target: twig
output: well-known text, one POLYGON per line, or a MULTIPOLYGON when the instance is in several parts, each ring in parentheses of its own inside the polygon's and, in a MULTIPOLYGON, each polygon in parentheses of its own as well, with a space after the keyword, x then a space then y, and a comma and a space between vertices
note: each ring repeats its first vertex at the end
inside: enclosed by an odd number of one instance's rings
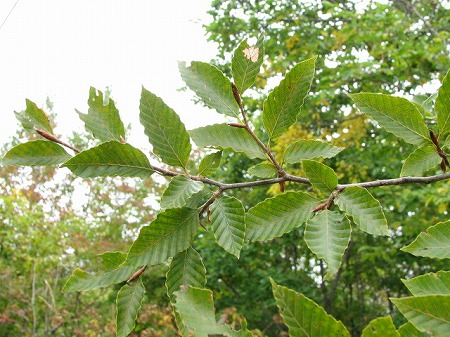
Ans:
POLYGON ((82 151, 78 149, 65 142, 51 134, 46 131, 35 128, 34 128, 37 133, 43 137, 49 140, 64 146, 72 150, 77 153, 79 153, 82 151))

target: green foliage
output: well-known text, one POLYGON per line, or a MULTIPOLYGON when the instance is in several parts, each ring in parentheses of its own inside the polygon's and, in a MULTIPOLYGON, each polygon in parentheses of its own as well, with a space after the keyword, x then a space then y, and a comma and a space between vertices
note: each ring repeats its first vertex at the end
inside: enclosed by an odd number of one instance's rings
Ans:
POLYGON ((317 203, 316 199, 302 192, 286 192, 275 197, 266 199, 248 210, 246 217, 246 237, 248 240, 259 241, 270 240, 288 233, 294 229, 299 227, 309 219, 312 215, 311 211, 317 203))
POLYGON ((193 181, 182 176, 178 176, 173 178, 168 185, 161 198, 161 208, 165 209, 168 208, 176 208, 185 206, 188 199, 193 195, 203 189, 203 185, 201 182, 193 181))
POLYGON ((189 131, 190 135, 197 146, 202 147, 215 147, 224 150, 229 149, 235 152, 244 153, 250 158, 257 158, 264 159, 266 158, 265 154, 259 146, 255 143, 253 138, 243 128, 233 128, 226 124, 215 124, 199 128, 189 131))
POLYGON ((388 317, 381 317, 371 321, 367 327, 363 330, 362 337, 380 337, 384 336, 389 337, 400 337, 399 333, 396 330, 391 317, 387 316, 388 317))
POLYGON ((175 166, 185 167, 187 163, 191 149, 191 145, 189 139, 189 135, 186 130, 184 125, 180 120, 177 114, 158 97, 144 88, 142 89, 140 104, 140 120, 145 129, 145 133, 153 147, 153 152, 159 156, 164 163, 175 166))
POLYGON ((439 223, 434 226, 429 227, 427 231, 421 234, 409 245, 401 249, 403 250, 417 256, 424 256, 434 258, 438 258, 442 259, 446 258, 450 258, 450 220, 445 222, 439 223))
POLYGON ((37 140, 17 145, 6 153, 3 159, 3 165, 41 166, 56 166, 71 158, 71 157, 62 147, 55 143, 41 140, 37 140))
POLYGON ((85 123, 85 128, 93 134, 93 136, 102 142, 113 140, 120 141, 125 138, 125 129, 123 123, 120 118, 118 111, 113 100, 108 97, 107 102, 105 105, 103 93, 95 88, 91 87, 89 93, 89 97, 88 101, 89 109, 87 115, 77 111, 81 120, 85 123))
POLYGON ((218 199, 210 206, 210 215, 211 227, 218 244, 229 253, 235 255, 238 259, 244 242, 244 237, 246 231, 244 217, 245 219, 245 211, 241 202, 237 199, 233 197, 223 197, 218 199))
POLYGON ((36 133, 35 129, 41 129, 50 133, 53 133, 53 129, 50 122, 49 118, 43 110, 38 108, 35 103, 27 99, 26 102, 26 110, 19 112, 15 112, 16 117, 22 126, 25 130, 31 133, 36 133))
POLYGON ((325 165, 315 161, 309 160, 302 160, 303 169, 311 184, 315 188, 320 192, 327 194, 331 193, 337 186, 338 182, 338 178, 335 172, 329 167, 325 165))
POLYGON ((286 150, 283 156, 286 163, 298 163, 305 159, 324 158, 331 158, 337 155, 344 148, 337 147, 319 140, 299 140, 289 145, 286 150))
POLYGON ((271 278, 273 293, 278 307, 285 323, 289 327, 289 336, 300 337, 331 336, 340 336, 345 337, 351 335, 340 321, 336 321, 332 316, 326 314, 324 309, 303 295, 285 287, 278 285, 271 278))
POLYGON ((117 319, 116 317, 117 325, 117 336, 124 337, 128 336, 133 330, 135 326, 135 322, 145 293, 145 289, 141 279, 140 279, 130 284, 125 284, 119 291, 117 295, 117 319))
POLYGON ((341 263, 342 257, 350 241, 351 228, 348 219, 341 213, 332 211, 324 210, 309 220, 307 222, 305 230, 305 241, 309 248, 316 254, 319 259, 323 259, 327 264, 329 270, 324 279, 328 279, 335 275, 338 271, 341 263))
POLYGON ((264 125, 270 139, 274 139, 278 137, 282 134, 296 121, 305 98, 310 89, 314 75, 316 58, 315 57, 299 63, 287 73, 285 77, 276 88, 272 91, 264 102, 263 115, 263 119, 264 125))
POLYGON ((224 76, 220 70, 209 64, 201 62, 192 62, 190 67, 186 67, 185 62, 179 62, 179 69, 182 77, 185 82, 207 106, 217 110, 217 112, 228 116, 239 118, 239 107, 232 93, 232 86, 230 80, 224 76))
POLYGON ((264 56, 264 37, 262 34, 258 39, 254 46, 250 46, 246 40, 243 40, 236 49, 233 55, 232 62, 232 71, 234 82, 238 91, 241 95, 249 88, 253 85, 255 80, 259 73, 261 65, 262 65, 264 56))
POLYGON ((138 177, 143 179, 148 178, 154 173, 154 171, 148 159, 142 151, 128 144, 123 144, 113 140, 84 151, 63 163, 62 167, 67 167, 75 174, 81 177, 86 178, 109 176, 138 177))
POLYGON ((216 322, 214 314, 214 305, 211 291, 207 289, 202 289, 191 287, 190 288, 184 289, 175 293, 176 299, 174 305, 182 321, 184 329, 182 332, 183 337, 192 335, 200 337, 207 337, 210 335, 222 335, 230 337, 249 337, 253 335, 249 332, 244 324, 242 330, 236 331, 226 324, 220 324, 216 322))
POLYGON ((206 283, 206 270, 199 253, 190 246, 188 249, 176 255, 171 262, 169 269, 167 273, 166 282, 167 293, 172 303, 175 301, 174 292, 177 291, 182 287, 186 288, 190 287, 203 288, 206 283))
POLYGON ((346 188, 346 189, 336 197, 335 201, 339 208, 350 216, 360 229, 370 234, 377 235, 389 235, 386 218, 381 208, 379 201, 374 198, 367 189, 357 186, 356 186, 346 188))
MULTIPOLYGON (((374 273, 388 283, 390 275, 381 268, 371 270, 371 259, 382 258, 371 242, 396 243, 393 238, 373 238, 390 235, 385 214, 375 194, 369 193, 368 188, 446 181, 450 176, 445 174, 423 177, 378 179, 366 181, 361 173, 356 182, 348 183, 335 157, 343 148, 316 140, 291 138, 283 145, 279 140, 296 127, 295 123, 311 87, 315 70, 316 57, 309 58, 292 67, 264 101, 261 126, 257 130, 249 119, 240 94, 254 82, 256 65, 263 61, 263 41, 261 37, 254 46, 242 42, 234 54, 233 76, 239 87, 235 86, 219 69, 206 63, 192 62, 190 68, 181 63, 179 67, 182 78, 206 105, 225 115, 238 118, 240 123, 219 124, 200 128, 187 132, 178 115, 157 96, 143 88, 140 103, 140 119, 154 152, 168 168, 152 165, 144 152, 124 142, 119 114, 111 100, 108 106, 103 104, 102 94, 91 90, 89 115, 81 116, 87 129, 104 142, 80 152, 51 133, 51 129, 39 134, 50 141, 70 148, 78 153, 60 164, 81 178, 110 176, 139 177, 144 183, 155 173, 172 178, 161 198, 159 213, 141 225, 139 234, 125 253, 115 251, 102 255, 103 265, 88 272, 77 267, 63 288, 67 292, 98 289, 114 285, 121 286, 117 296, 117 335, 126 337, 133 329, 145 294, 144 275, 147 267, 163 265, 172 258, 166 277, 167 294, 174 309, 178 326, 183 336, 252 336, 245 320, 235 319, 240 323, 233 326, 216 320, 211 290, 205 289, 206 271, 200 254, 193 247, 212 234, 218 246, 239 259, 247 246, 258 245, 283 237, 292 237, 292 251, 297 252, 303 238, 310 251, 303 256, 296 256, 288 251, 271 251, 272 258, 290 260, 289 272, 307 264, 310 277, 327 293, 327 281, 336 290, 340 278, 349 277, 349 257, 352 252, 352 240, 360 240, 362 233, 352 236, 353 223, 367 235, 367 245, 358 247, 358 254, 364 255, 364 250, 374 250, 366 257, 364 274, 374 273), (244 175, 271 177, 227 183, 212 177, 220 165, 223 153, 217 152, 203 157, 198 166, 190 161, 191 149, 190 136, 198 146, 224 150, 227 157, 237 157, 241 152, 251 159, 262 159, 266 161, 243 167, 244 175), (280 188, 272 198, 265 195, 253 204, 244 202, 232 195, 234 189, 251 189, 270 185, 280 188), (95 121, 111 122, 106 128, 96 129, 95 121), (329 166, 310 159, 323 157, 331 161, 329 166), (328 198, 319 202, 313 189, 328 198), (303 172, 297 176, 298 162, 302 163, 303 172), (325 276, 323 260, 329 270, 325 276), (212 233, 199 232, 200 226, 206 230, 212 233), (306 222, 305 231, 299 228, 306 222)), ((443 170, 448 166, 447 157, 425 122, 425 108, 402 98, 382 94, 362 93, 350 95, 360 112, 368 115, 392 135, 420 148, 427 146, 426 155, 434 149, 434 159, 438 156, 443 170)), ((303 294, 279 285, 271 279, 273 295, 281 316, 291 336, 351 336, 344 324, 326 313, 337 296, 325 297, 325 310, 303 294)), ((438 334, 448 331, 449 294, 443 293, 447 287, 429 277, 416 281, 412 297, 390 299, 417 330, 438 334), (426 290, 425 294, 414 293, 418 283, 426 290), (422 286, 427 282, 437 282, 432 286, 422 286)), ((403 250, 432 257, 447 258, 449 230, 447 221, 437 224, 403 250)), ((363 332, 363 336, 399 336, 391 317, 372 320, 363 332)), ((420 174, 438 164, 436 160, 424 161, 422 155, 415 150, 405 164, 402 172, 420 174)), ((6 163, 40 163, 20 149, 30 145, 18 145, 6 154, 6 163)), ((437 124, 441 132, 446 132, 446 110, 441 109, 427 122, 437 124)), ((32 145, 38 159, 48 157, 50 152, 47 142, 38 141, 32 145)), ((445 81, 436 99, 445 103, 447 93, 445 81)), ((18 117, 22 120, 36 113, 32 110, 18 117)), ((48 159, 41 163, 55 166, 56 161, 48 159)), ((391 138, 393 144, 398 144, 399 139, 391 138)), ((402 230, 399 225, 390 231, 402 230)))
POLYGON ((424 118, 416 105, 404 98, 380 94, 364 93, 359 94, 353 94, 349 95, 355 103, 360 111, 368 115, 378 122, 383 127, 388 131, 392 133, 396 136, 402 138, 408 143, 419 146, 429 144, 431 141, 429 136, 429 132, 424 122, 424 118))
POLYGON ((435 109, 437 113, 437 124, 439 131, 439 138, 442 139, 450 132, 450 103, 449 99, 450 95, 450 76, 448 72, 442 81, 442 85, 439 90, 435 105, 435 109))

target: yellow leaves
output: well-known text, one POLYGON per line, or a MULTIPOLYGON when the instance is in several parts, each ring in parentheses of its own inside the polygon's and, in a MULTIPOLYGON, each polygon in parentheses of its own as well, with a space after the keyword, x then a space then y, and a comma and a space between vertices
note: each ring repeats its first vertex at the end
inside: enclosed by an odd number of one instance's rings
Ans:
POLYGON ((438 205, 438 213, 441 214, 442 214, 447 211, 448 207, 448 203, 442 203, 438 205))
POLYGON ((299 42, 300 40, 298 36, 294 35, 294 36, 289 37, 285 42, 286 47, 289 53, 295 53, 295 51, 299 46, 299 42))

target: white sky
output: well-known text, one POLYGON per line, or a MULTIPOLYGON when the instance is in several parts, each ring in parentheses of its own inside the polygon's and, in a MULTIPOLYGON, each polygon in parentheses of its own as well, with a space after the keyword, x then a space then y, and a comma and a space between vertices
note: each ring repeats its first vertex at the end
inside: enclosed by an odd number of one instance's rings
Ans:
MULTIPOLYGON (((216 53, 214 45, 206 42, 205 33, 201 25, 209 20, 207 13, 211 0, 138 0, 128 1, 80 0, 74 1, 20 0, 0 32, 0 145, 17 131, 17 123, 13 112, 25 110, 25 98, 32 100, 40 107, 44 107, 47 95, 53 101, 59 127, 56 131, 64 135, 69 130, 80 130, 84 127, 74 109, 86 113, 89 87, 93 86, 102 91, 107 87, 112 88, 112 96, 125 124, 132 123, 132 133, 140 136, 129 139, 133 145, 143 148, 148 147, 138 120, 141 85, 160 97, 179 114, 188 129, 216 122, 220 116, 211 110, 194 105, 191 90, 184 93, 175 91, 184 85, 178 72, 177 61, 209 61, 216 53)), ((0 25, 14 5, 17 0, 0 0, 0 25)))

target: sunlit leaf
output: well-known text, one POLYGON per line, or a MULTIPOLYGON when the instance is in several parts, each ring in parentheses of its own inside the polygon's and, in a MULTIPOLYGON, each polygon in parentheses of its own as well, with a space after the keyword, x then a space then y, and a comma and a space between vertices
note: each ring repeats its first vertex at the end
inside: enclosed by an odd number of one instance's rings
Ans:
POLYGON ((209 107, 214 109, 218 112, 225 115, 238 118, 240 117, 239 107, 233 94, 230 80, 216 67, 207 63, 201 62, 191 62, 190 66, 187 68, 185 62, 178 62, 179 70, 183 80, 191 90, 195 92, 197 96, 201 98, 204 103, 209 107))
POLYGON ((314 74, 316 57, 314 57, 299 63, 287 73, 285 77, 280 83, 269 95, 264 103, 263 112, 263 124, 271 140, 278 137, 286 131, 296 121, 305 98, 310 89, 314 74))
POLYGON ((286 150, 284 154, 284 161, 287 163, 298 163, 305 159, 324 158, 331 158, 335 156, 344 149, 343 148, 334 146, 325 142, 318 140, 299 140, 289 145, 286 150))
POLYGON ((403 164, 402 169, 400 175, 401 177, 408 176, 422 176, 423 172, 437 166, 441 162, 441 158, 438 154, 435 145, 428 145, 417 149, 412 153, 410 154, 403 164))
POLYGON ((8 151, 5 155, 2 162, 3 165, 30 166, 55 166, 60 164, 72 157, 59 145, 53 142, 40 140, 35 141, 31 141, 17 145, 8 151))
POLYGON ((154 171, 148 159, 142 151, 128 144, 124 144, 115 140, 106 142, 87 150, 81 152, 64 163, 61 167, 67 167, 75 174, 81 177, 86 178, 105 176, 139 177, 145 179, 150 177, 154 171))
POLYGON ((439 271, 436 273, 430 273, 423 275, 418 276, 409 280, 402 280, 402 281, 411 293, 413 296, 434 295, 450 295, 450 271, 439 271))
POLYGON ((435 105, 435 109, 437 113, 437 123, 439 131, 439 139, 443 139, 446 134, 450 133, 450 71, 448 71, 442 82, 442 85, 439 90, 435 105))
POLYGON ((46 131, 51 134, 53 134, 53 129, 50 122, 48 117, 42 109, 38 108, 36 104, 30 100, 26 99, 26 110, 19 112, 15 112, 16 117, 23 127, 26 130, 31 133, 35 133, 34 128, 40 129, 46 131))
POLYGON ((450 295, 431 295, 427 296, 420 296, 400 298, 392 298, 390 299, 404 316, 420 331, 430 334, 434 337, 447 337, 450 330, 450 295))
POLYGON ((307 221, 305 229, 305 241, 313 253, 316 254, 318 258, 325 260, 328 267, 328 272, 324 279, 328 279, 336 274, 340 266, 342 257, 350 241, 351 228, 348 220, 342 213, 327 210, 323 210, 307 221))
POLYGON ((218 324, 215 319, 215 313, 212 292, 207 289, 202 289, 191 287, 175 292, 176 301, 174 304, 175 308, 178 313, 183 325, 183 337, 191 336, 198 337, 208 337, 212 335, 222 335, 230 337, 252 337, 251 332, 247 330, 245 325, 240 331, 236 331, 226 324, 218 324))
POLYGON ((249 50, 249 45, 246 40, 242 41, 234 52, 231 65, 234 82, 238 90, 241 95, 250 87, 252 86, 256 78, 259 73, 263 60, 264 54, 264 37, 262 34, 258 39, 255 45, 250 47, 257 48, 257 52, 256 59, 251 57, 247 57, 244 51, 249 50))
POLYGON ((254 176, 262 178, 273 178, 277 176, 278 172, 276 168, 272 163, 268 162, 264 162, 256 164, 248 169, 248 173, 254 176))
POLYGON ((117 337, 126 337, 133 331, 137 317, 139 311, 145 294, 145 289, 141 278, 129 284, 125 284, 118 292, 116 301, 117 313, 116 317, 117 333, 116 331, 117 337))
POLYGON ((174 166, 185 167, 190 155, 191 147, 189 135, 179 117, 174 110, 167 106, 162 99, 152 93, 143 87, 140 102, 140 122, 144 127, 144 131, 153 147, 153 152, 159 156, 164 163, 174 166))
POLYGON ((302 163, 303 169, 307 177, 310 181, 312 186, 321 192, 327 194, 329 194, 334 191, 338 183, 338 178, 335 172, 329 167, 321 163, 315 161, 309 160, 303 160, 302 163))
POLYGON ((290 191, 265 200, 250 208, 246 216, 246 239, 254 241, 261 241, 273 239, 291 231, 295 228, 299 227, 309 219, 312 215, 311 211, 317 206, 318 201, 314 198, 302 192, 292 192, 290 191))
POLYGON ((185 206, 186 202, 191 196, 203 189, 203 183, 198 181, 191 180, 183 176, 177 176, 172 178, 162 196, 160 205, 162 209, 171 208, 179 208, 185 206))
POLYGON ((441 259, 450 258, 450 220, 448 221, 442 222, 428 228, 426 232, 422 232, 412 243, 405 247, 401 248, 401 250, 412 254, 416 256, 421 256, 434 258, 441 259))
POLYGON ((97 255, 102 259, 102 263, 104 267, 108 270, 114 269, 120 266, 126 259, 126 253, 118 252, 107 252, 97 255))
POLYGON ((75 269, 72 274, 67 281, 63 289, 64 292, 85 291, 98 289, 107 287, 111 285, 120 283, 127 280, 138 268, 138 266, 130 265, 121 265, 114 269, 109 270, 105 272, 100 272, 96 274, 92 274, 78 268, 75 269))
POLYGON ((395 326, 390 315, 385 317, 380 317, 375 319, 371 321, 368 325, 363 331, 361 337, 400 337, 400 334, 396 330, 395 326))
POLYGON ((220 149, 230 149, 236 152, 244 153, 250 158, 258 158, 265 159, 266 155, 247 131, 241 128, 232 127, 226 124, 214 124, 188 131, 197 146, 202 147, 212 147, 220 149))
POLYGON ((172 303, 174 302, 173 292, 180 290, 180 286, 203 288, 206 283, 206 270, 200 255, 196 250, 190 247, 188 249, 177 254, 172 260, 166 275, 166 284, 167 293, 172 303))
POLYGON ((387 224, 387 221, 380 205, 379 201, 374 198, 367 189, 357 186, 352 187, 348 187, 335 198, 335 202, 338 207, 347 214, 352 217, 354 222, 358 225, 361 230, 370 234, 377 235, 389 235, 387 224))
POLYGON ((198 211, 186 208, 175 208, 168 209, 158 214, 156 219, 152 221, 150 225, 142 227, 138 237, 134 242, 129 251, 126 263, 132 263, 135 265, 155 265, 163 262, 180 252, 185 250, 189 247, 194 236, 197 232, 199 224, 198 211))
POLYGON ((118 111, 113 100, 109 98, 108 103, 104 104, 104 97, 102 92, 91 87, 89 93, 89 97, 88 101, 89 109, 87 115, 77 111, 81 119, 85 124, 86 129, 92 133, 96 138, 103 142, 105 141, 114 140, 120 141, 125 138, 125 129, 123 123, 120 118, 118 111))
POLYGON ((422 115, 415 104, 404 98, 391 96, 382 94, 364 93, 352 94, 349 95, 353 100, 360 111, 368 115, 375 120, 384 128, 396 136, 402 138, 407 142, 414 145, 426 145, 431 143, 429 132, 422 115))
POLYGON ((421 332, 415 328, 410 322, 403 324, 398 330, 399 335, 400 333, 400 337, 429 337, 431 336, 422 332, 421 332))
POLYGON ((244 240, 245 232, 245 211, 241 202, 237 199, 233 197, 226 197, 218 198, 210 207, 210 215, 211 227, 218 244, 229 253, 234 255, 239 258, 244 240))
POLYGON ((324 309, 314 302, 303 295, 285 287, 277 284, 271 278, 272 289, 280 314, 283 318, 284 322, 288 327, 290 337, 320 337, 324 336, 345 337, 351 336, 348 331, 342 323, 326 313, 324 309))
POLYGON ((201 161, 199 165, 198 174, 200 176, 207 176, 212 174, 216 171, 220 164, 222 156, 222 151, 219 151, 214 153, 206 155, 201 161))

